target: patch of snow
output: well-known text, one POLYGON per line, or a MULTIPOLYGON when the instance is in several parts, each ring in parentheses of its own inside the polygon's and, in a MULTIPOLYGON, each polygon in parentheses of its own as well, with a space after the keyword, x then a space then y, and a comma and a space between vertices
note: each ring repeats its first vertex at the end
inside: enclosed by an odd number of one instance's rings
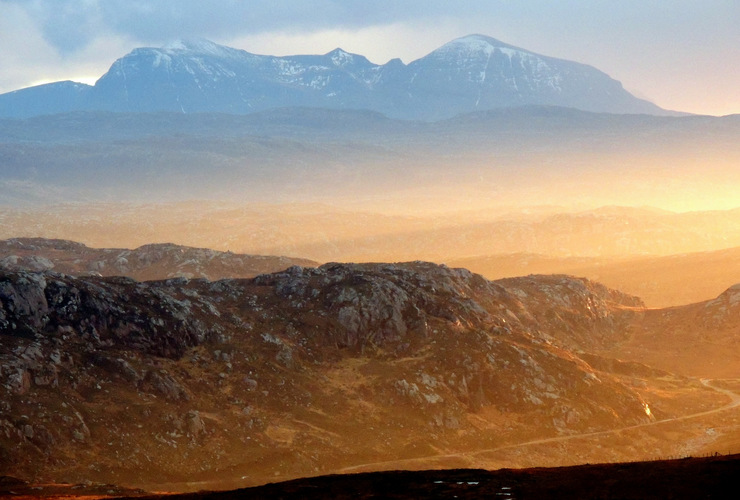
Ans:
POLYGON ((488 39, 476 35, 472 35, 451 41, 443 46, 438 51, 443 53, 456 52, 471 54, 478 53, 484 53, 489 56, 496 48, 488 39))
POLYGON ((331 78, 327 76, 320 76, 312 79, 308 84, 309 87, 319 90, 327 86, 331 78))
POLYGON ((340 49, 335 49, 331 54, 331 60, 335 66, 344 66, 348 64, 352 64, 354 61, 354 56, 340 49))
POLYGON ((517 56, 521 57, 524 53, 521 51, 515 50, 504 47, 497 47, 496 50, 500 52, 509 57, 510 61, 513 57, 517 56))
POLYGON ((163 50, 168 51, 180 51, 189 50, 184 40, 178 39, 168 43, 162 47, 163 50))
POLYGON ((196 38, 192 39, 182 39, 173 41, 163 46, 161 50, 169 54, 190 54, 207 55, 222 58, 228 58, 247 54, 246 52, 217 44, 205 39, 196 38))
POLYGON ((167 54, 160 51, 155 52, 155 58, 152 64, 153 67, 156 68, 163 64, 170 65, 171 63, 171 57, 167 54))

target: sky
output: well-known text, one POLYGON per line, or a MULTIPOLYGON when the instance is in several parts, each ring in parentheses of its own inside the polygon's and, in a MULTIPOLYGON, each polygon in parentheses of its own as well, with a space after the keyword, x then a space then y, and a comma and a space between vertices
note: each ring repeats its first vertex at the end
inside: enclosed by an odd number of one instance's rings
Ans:
POLYGON ((372 0, 123 0, 0 0, 0 93, 51 81, 72 80, 93 84, 115 60, 137 47, 164 45, 176 39, 198 37, 258 54, 281 55, 326 53, 338 47, 362 55, 379 64, 399 56, 406 64, 423 56, 451 40, 475 32, 541 54, 593 65, 623 83, 626 89, 665 108, 696 113, 718 115, 740 113, 740 0, 372 0))

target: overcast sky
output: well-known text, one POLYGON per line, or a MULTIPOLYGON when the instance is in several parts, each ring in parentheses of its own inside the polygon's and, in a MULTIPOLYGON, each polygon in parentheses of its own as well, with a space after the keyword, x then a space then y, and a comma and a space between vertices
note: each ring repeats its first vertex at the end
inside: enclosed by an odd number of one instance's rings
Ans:
POLYGON ((92 83, 106 71, 115 60, 139 46, 160 46, 178 38, 199 37, 260 54, 280 55, 328 52, 337 47, 364 55, 377 64, 398 56, 407 63, 428 53, 452 39, 477 32, 541 54, 591 64, 621 81, 628 90, 665 108, 716 115, 740 113, 740 0, 283 0, 0 0, 0 93, 48 81, 68 79, 92 83))

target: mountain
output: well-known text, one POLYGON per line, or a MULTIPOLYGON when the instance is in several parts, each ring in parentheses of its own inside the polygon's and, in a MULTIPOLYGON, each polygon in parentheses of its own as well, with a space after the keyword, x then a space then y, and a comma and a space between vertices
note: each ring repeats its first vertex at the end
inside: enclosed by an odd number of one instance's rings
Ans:
MULTIPOLYGON (((318 268, 295 268, 246 280, 176 279, 142 282, 120 277, 76 277, 50 272, 0 271, 0 472, 27 480, 79 482, 87 479, 163 491, 167 482, 182 482, 212 481, 208 485, 253 484, 338 470, 344 467, 514 445, 522 441, 591 432, 653 422, 639 388, 584 361, 578 351, 610 347, 624 338, 624 329, 640 312, 639 300, 585 280, 559 276, 530 277, 496 283, 464 270, 416 262, 403 264, 325 265, 318 268)), ((643 366, 642 378, 652 373, 643 366)))
POLYGON ((0 116, 7 117, 22 117, 46 115, 66 112, 70 110, 87 109, 87 97, 92 86, 70 81, 62 81, 40 85, 0 95, 0 116))
POLYGON ((736 450, 740 441, 736 423, 738 405, 736 340, 739 327, 740 287, 733 286, 714 300, 679 308, 647 309, 639 299, 588 280, 561 275, 521 277, 490 281, 468 271, 419 261, 393 264, 326 264, 317 268, 294 267, 249 279, 210 280, 181 278, 142 282, 123 277, 74 276, 48 271, 0 271, 0 483, 93 481, 160 492, 234 488, 320 474, 402 469, 530 467, 639 460, 736 450))
POLYGON ((431 108, 422 118, 439 119, 466 112, 524 105, 552 105, 599 112, 665 114, 663 110, 647 102, 636 98, 623 89, 620 83, 594 68, 586 65, 539 55, 481 35, 472 35, 454 40, 424 57, 409 64, 405 84, 412 106, 431 108))
POLYGON ((379 66, 364 57, 337 49, 326 54, 277 57, 257 55, 204 40, 181 40, 160 48, 138 48, 114 62, 110 69, 92 86, 63 82, 24 89, 0 95, 0 117, 25 117, 79 110, 142 112, 168 111, 182 113, 214 112, 243 114, 279 107, 301 106, 340 109, 368 109, 401 119, 437 120, 472 111, 527 105, 554 105, 598 112, 664 114, 670 113, 627 92, 619 82, 591 66, 536 54, 481 35, 470 35, 452 41, 429 54, 406 65, 397 58, 379 66))
MULTIPOLYGON (((660 369, 687 376, 735 379, 740 375, 740 355, 737 350, 737 340, 740 333, 740 283, 728 288, 716 298, 692 304, 662 309, 647 309, 643 320, 633 328, 620 344, 619 349, 621 359, 645 363, 660 369)), ((613 352, 610 347, 602 352, 609 356, 613 352)))
MULTIPOLYGON (((665 307, 695 303, 715 297, 731 285, 740 281, 740 247, 727 249, 660 256, 572 257, 560 257, 529 253, 508 253, 447 260, 446 264, 452 267, 463 267, 492 279, 531 274, 550 274, 555 273, 582 276, 641 298, 650 307, 665 307)), ((650 239, 658 245, 658 238, 650 239)), ((687 227, 686 234, 691 230, 687 227)))
MULTIPOLYGON (((271 236, 272 249, 290 253, 309 250, 326 260, 348 260, 352 257, 373 260, 408 257, 414 253, 429 258, 446 254, 445 263, 451 267, 463 267, 493 280, 532 274, 566 274, 584 277, 641 298, 650 307, 665 307, 695 303, 715 297, 740 279, 740 247, 709 251, 686 253, 689 247, 711 247, 740 242, 737 213, 678 214, 611 208, 589 212, 590 220, 579 214, 558 217, 562 224, 535 223, 531 220, 501 219, 498 224, 469 224, 467 228, 446 226, 438 231, 420 230, 425 221, 375 216, 353 212, 343 214, 327 212, 311 215, 305 206, 303 215, 279 210, 274 205, 268 214, 257 210, 245 211, 240 217, 220 211, 203 210, 202 217, 226 225, 225 217, 233 217, 230 225, 241 227, 238 232, 210 234, 203 230, 196 241, 200 244, 247 245, 249 238, 263 241, 271 236), (599 255, 576 238, 569 246, 562 236, 566 232, 574 235, 585 232, 584 240, 605 241, 610 236, 630 246, 610 255, 606 243, 597 248, 604 253, 599 255), (322 235, 322 245, 305 246, 306 235, 290 234, 290 228, 300 225, 322 235), (544 251, 550 246, 553 255, 517 252, 516 247, 532 248, 535 239, 544 251), (719 241, 708 239, 704 231, 713 222, 724 238, 719 241), (347 240, 347 234, 354 234, 360 226, 368 233, 364 240, 347 240), (458 257, 476 249, 487 248, 500 253, 458 257), (502 242, 507 229, 522 236, 502 242), (391 251, 393 247, 415 248, 409 254, 391 251), (647 250, 660 250, 665 256, 646 255, 647 250), (457 242, 457 255, 454 245, 446 245, 445 238, 457 242), (476 248, 459 242, 475 240, 476 248), (558 254, 555 248, 571 256, 558 254), (407 233, 402 237, 390 233, 407 233)), ((269 249, 255 244, 244 254, 171 244, 146 244, 134 249, 112 248, 93 248, 73 241, 41 238, 13 238, 0 241, 0 269, 40 271, 47 270, 75 275, 127 276, 140 281, 180 277, 216 279, 253 277, 259 274, 279 271, 293 265, 312 266, 318 263, 307 259, 254 255, 269 249)), ((172 239, 179 233, 192 233, 204 223, 188 217, 188 224, 178 223, 168 230, 161 222, 151 226, 152 233, 141 233, 119 221, 105 219, 87 227, 80 237, 93 238, 98 230, 107 227, 109 235, 137 233, 136 238, 153 236, 158 232, 172 239)), ((42 218, 17 221, 0 211, 9 232, 19 231, 24 224, 46 233, 42 218)), ((65 232, 75 231, 65 227, 75 216, 57 213, 58 219, 45 223, 65 232)), ((175 208, 160 206, 155 210, 161 214, 175 208)), ((95 241, 104 242, 98 235, 95 241)))
MULTIPOLYGON (((740 248, 688 253, 683 246, 693 240, 696 246, 713 246, 719 243, 703 239, 700 228, 706 228, 712 219, 717 220, 720 214, 690 215, 696 220, 694 228, 683 215, 657 212, 658 219, 648 223, 648 214, 623 210, 620 221, 628 220, 633 231, 617 232, 618 223, 607 218, 598 221, 599 231, 589 234, 588 239, 600 239, 599 232, 604 231, 634 245, 671 250, 675 254, 660 256, 636 255, 627 251, 622 255, 582 256, 564 256, 515 252, 516 245, 528 246, 527 239, 516 239, 509 248, 496 245, 505 233, 494 225, 474 226, 464 230, 447 227, 445 231, 453 241, 471 240, 476 234, 488 248, 510 252, 443 260, 449 266, 466 268, 491 280, 535 274, 565 274, 584 277, 641 298, 647 306, 661 308, 704 301, 715 297, 740 279, 740 248)), ((260 274, 279 271, 294 265, 313 266, 319 263, 306 259, 237 253, 171 244, 146 244, 134 249, 112 248, 93 248, 73 241, 41 238, 14 238, 0 241, 0 269, 10 271, 51 271, 74 275, 126 276, 140 281, 166 279, 177 277, 216 279, 233 278, 250 278, 260 274)), ((293 250, 288 229, 298 224, 323 234, 336 253, 323 255, 344 261, 354 252, 365 251, 367 260, 405 256, 381 248, 395 246, 410 247, 418 240, 429 246, 454 253, 453 249, 445 247, 442 235, 407 227, 408 236, 401 239, 382 234, 401 228, 403 221, 391 218, 372 221, 370 216, 357 213, 337 214, 322 213, 315 221, 307 214, 294 221, 295 214, 282 213, 282 224, 254 210, 232 224, 245 228, 256 239, 264 239, 269 232, 283 240, 280 250, 293 250), (358 225, 369 233, 367 242, 342 241, 345 231, 355 231, 358 225), (262 230, 247 229, 248 220, 255 222, 259 217, 262 230), (333 226, 335 233, 330 239, 326 227, 333 226)), ((534 227, 520 221, 522 227, 515 230, 539 241, 545 248, 552 237, 544 226, 534 227)), ((173 228, 168 237, 191 232, 202 222, 190 220, 191 226, 173 228)), ((720 229, 729 244, 740 229, 733 230, 729 224, 720 229)), ((133 229, 117 228, 113 221, 100 221, 111 232, 131 233, 133 229)), ((200 234, 199 243, 216 242, 217 235, 200 234)), ((204 212, 204 219, 219 220, 223 214, 204 212)), ((427 247, 417 245, 415 251, 426 256, 432 255, 427 247)), ((514 220, 501 221, 502 226, 514 229, 514 220)), ((232 245, 241 239, 232 230, 232 245)), ((556 225, 551 232, 558 234, 565 230, 556 225)), ((616 207, 610 207, 610 213, 620 213, 616 207)), ((737 219, 728 213, 727 223, 737 219)), ((577 233, 574 222, 568 232, 577 233)), ((65 222, 58 220, 52 223, 61 227, 65 222)), ((576 253, 578 246, 573 246, 568 253, 576 253)), ((94 234, 97 225, 86 229, 94 234)), ((39 221, 29 225, 39 229, 39 221)), ((274 218, 276 207, 270 207, 274 218)), ((296 242, 300 235, 292 235, 296 242)), ((158 212, 168 210, 162 206, 158 212)))
POLYGON ((0 241, 0 269, 12 271, 26 270, 35 271, 51 270, 61 273, 75 275, 126 276, 140 281, 173 278, 204 278, 213 280, 227 278, 245 278, 282 270, 295 265, 306 266, 317 265, 311 260, 294 258, 237 254, 171 244, 151 244, 132 249, 95 249, 72 241, 37 238, 15 238, 8 240, 0 241))

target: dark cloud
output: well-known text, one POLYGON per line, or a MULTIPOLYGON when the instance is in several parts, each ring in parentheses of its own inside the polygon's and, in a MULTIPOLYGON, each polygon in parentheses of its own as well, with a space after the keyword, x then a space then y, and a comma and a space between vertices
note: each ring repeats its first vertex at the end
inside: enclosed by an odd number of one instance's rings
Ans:
POLYGON ((57 3, 57 8, 52 12, 46 12, 44 23, 44 34, 48 41, 59 48, 64 52, 74 51, 85 46, 98 36, 101 27, 98 21, 98 13, 96 8, 88 9, 81 9, 78 1, 70 0, 62 0, 57 3))
POLYGON ((101 27, 98 18, 97 2, 92 2, 81 0, 58 0, 54 1, 42 0, 1 0, 0 4, 13 4, 22 8, 38 23, 45 39, 62 53, 72 52, 85 46, 97 36, 101 27))
POLYGON ((421 22, 439 18, 484 21, 494 26, 517 26, 521 29, 546 29, 550 32, 575 33, 582 31, 593 33, 624 30, 626 37, 641 32, 646 36, 659 36, 652 29, 690 29, 693 21, 704 19, 732 20, 733 26, 739 19, 740 3, 735 0, 710 0, 699 2, 692 0, 628 0, 617 2, 610 0, 566 0, 555 2, 551 0, 469 0, 464 3, 438 0, 212 0, 207 2, 202 0, 0 0, 0 4, 11 3, 22 6, 41 23, 45 38, 63 53, 79 49, 101 34, 116 34, 144 42, 157 43, 185 36, 196 36, 219 39, 277 31, 311 32, 326 29, 348 29, 410 21, 421 22))
MULTIPOLYGON (((13 3, 23 6, 41 25, 45 38, 62 52, 74 51, 84 46, 102 33, 123 35, 133 39, 150 42, 159 42, 185 36, 199 36, 209 38, 222 38, 276 31, 299 31, 308 32, 331 28, 356 28, 440 16, 455 16, 460 14, 460 3, 444 1, 399 0, 281 0, 259 1, 237 0, 214 0, 207 2, 200 0, 0 0, 0 3, 13 3)), ((475 10, 476 6, 488 11, 499 1, 485 2, 474 0, 465 4, 465 11, 475 10)))
POLYGON ((106 23, 115 30, 142 39, 162 39, 175 37, 185 33, 208 37, 235 36, 281 30, 314 31, 329 28, 351 28, 403 21, 430 15, 455 14, 457 5, 451 2, 433 2, 417 0, 404 1, 380 0, 373 1, 361 0, 281 0, 261 1, 227 0, 205 2, 197 0, 163 0, 152 2, 137 0, 110 0, 99 2, 106 23))

